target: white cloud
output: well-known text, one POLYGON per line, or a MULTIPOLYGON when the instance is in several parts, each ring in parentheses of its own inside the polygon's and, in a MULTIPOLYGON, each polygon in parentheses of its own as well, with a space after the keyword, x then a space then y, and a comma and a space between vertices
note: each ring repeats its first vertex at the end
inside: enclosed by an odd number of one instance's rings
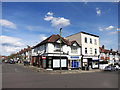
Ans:
POLYGON ((45 39, 47 38, 45 34, 41 34, 39 35, 40 41, 46 40, 45 39))
POLYGON ((110 25, 112 26, 110 26, 104 29, 109 30, 110 30, 114 28, 114 26, 110 25))
POLYGON ((2 48, 2 52, 7 53, 12 53, 17 51, 15 50, 21 49, 24 44, 20 42, 21 39, 13 37, 5 36, 4 35, 0 36, 0 37, 2 48))
POLYGON ((115 32, 110 32, 107 34, 112 35, 117 34, 117 31, 113 31, 115 32))
POLYGON ((88 1, 86 0, 82 0, 86 5, 88 1))
POLYGON ((96 8, 96 12, 99 17, 101 14, 101 10, 98 8, 96 8))
POLYGON ((12 22, 4 19, 0 19, 0 26, 2 26, 8 28, 16 29, 16 25, 12 22))
POLYGON ((117 28, 117 31, 120 31, 120 28, 117 28))
POLYGON ((51 22, 52 22, 52 26, 58 27, 62 27, 70 25, 70 20, 66 19, 63 17, 59 17, 57 18, 53 18, 51 22))
POLYGON ((31 31, 32 29, 33 31, 33 27, 31 26, 26 26, 27 29, 31 31))
POLYGON ((53 13, 52 12, 48 12, 47 15, 53 15, 53 13))
POLYGON ((14 47, 6 46, 2 46, 2 52, 4 50, 5 53, 14 53, 18 50, 22 48, 20 47, 14 47))
POLYGON ((53 19, 53 16, 45 16, 44 20, 49 21, 53 19))
POLYGON ((70 25, 70 20, 68 19, 63 18, 65 17, 55 17, 51 16, 54 14, 49 12, 48 11, 47 16, 46 14, 44 20, 49 21, 51 21, 52 25, 52 26, 57 27, 64 27, 70 25))
POLYGON ((100 31, 103 31, 103 28, 102 27, 98 27, 99 32, 100 31))

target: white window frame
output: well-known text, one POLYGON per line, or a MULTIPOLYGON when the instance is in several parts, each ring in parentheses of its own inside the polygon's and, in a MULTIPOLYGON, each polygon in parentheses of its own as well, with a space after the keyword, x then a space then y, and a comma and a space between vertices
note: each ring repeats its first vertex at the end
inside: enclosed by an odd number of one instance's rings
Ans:
POLYGON ((92 38, 90 38, 90 44, 92 44, 92 38))
POLYGON ((92 54, 92 48, 90 48, 90 54, 92 54))
POLYGON ((95 55, 97 55, 97 49, 95 47, 95 55))
POLYGON ((74 46, 71 46, 71 53, 78 53, 78 48, 74 46))
POLYGON ((94 39, 94 44, 97 45, 97 41, 98 40, 94 39))
POLYGON ((85 37, 84 40, 85 43, 87 43, 87 37, 85 37))
POLYGON ((87 50, 87 46, 85 49, 85 53, 86 54, 89 52, 86 52, 87 50))

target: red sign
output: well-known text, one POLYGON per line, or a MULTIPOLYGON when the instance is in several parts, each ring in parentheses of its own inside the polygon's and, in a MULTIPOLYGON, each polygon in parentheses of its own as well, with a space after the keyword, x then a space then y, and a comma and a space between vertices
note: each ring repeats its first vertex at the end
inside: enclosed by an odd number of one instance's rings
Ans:
POLYGON ((42 59, 46 59, 46 56, 42 56, 42 59))

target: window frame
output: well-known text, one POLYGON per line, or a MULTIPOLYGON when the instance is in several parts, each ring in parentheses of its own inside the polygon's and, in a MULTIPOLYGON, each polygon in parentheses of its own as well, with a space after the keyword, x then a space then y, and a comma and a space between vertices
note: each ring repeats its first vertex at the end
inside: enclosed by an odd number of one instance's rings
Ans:
POLYGON ((92 38, 90 38, 90 44, 92 44, 92 38))
POLYGON ((85 37, 84 40, 85 43, 87 43, 87 37, 85 37))
POLYGON ((87 51, 87 46, 85 49, 85 54, 89 53, 87 51))
POLYGON ((95 47, 95 56, 97 53, 97 49, 95 47))
POLYGON ((78 52, 78 47, 74 46, 71 46, 71 53, 73 53, 77 54, 78 52), (76 49, 76 52, 73 51, 75 51, 76 49), (73 50, 73 49, 74 49, 75 50, 73 50))

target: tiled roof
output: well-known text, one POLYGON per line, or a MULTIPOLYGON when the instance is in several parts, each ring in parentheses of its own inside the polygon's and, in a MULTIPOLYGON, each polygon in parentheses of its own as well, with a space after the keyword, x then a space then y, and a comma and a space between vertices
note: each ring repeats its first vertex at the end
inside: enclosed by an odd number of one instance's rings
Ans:
MULTIPOLYGON (((55 34, 52 35, 38 44, 37 45, 32 48, 34 48, 38 46, 42 45, 46 43, 54 43, 58 40, 60 39, 60 35, 56 34, 58 35, 53 35, 55 34)), ((75 42, 77 41, 69 41, 65 39, 62 37, 61 38, 62 43, 66 44, 67 45, 71 45, 75 42)))
POLYGON ((100 52, 105 53, 109 53, 109 50, 105 49, 101 47, 100 48, 99 46, 100 52))

